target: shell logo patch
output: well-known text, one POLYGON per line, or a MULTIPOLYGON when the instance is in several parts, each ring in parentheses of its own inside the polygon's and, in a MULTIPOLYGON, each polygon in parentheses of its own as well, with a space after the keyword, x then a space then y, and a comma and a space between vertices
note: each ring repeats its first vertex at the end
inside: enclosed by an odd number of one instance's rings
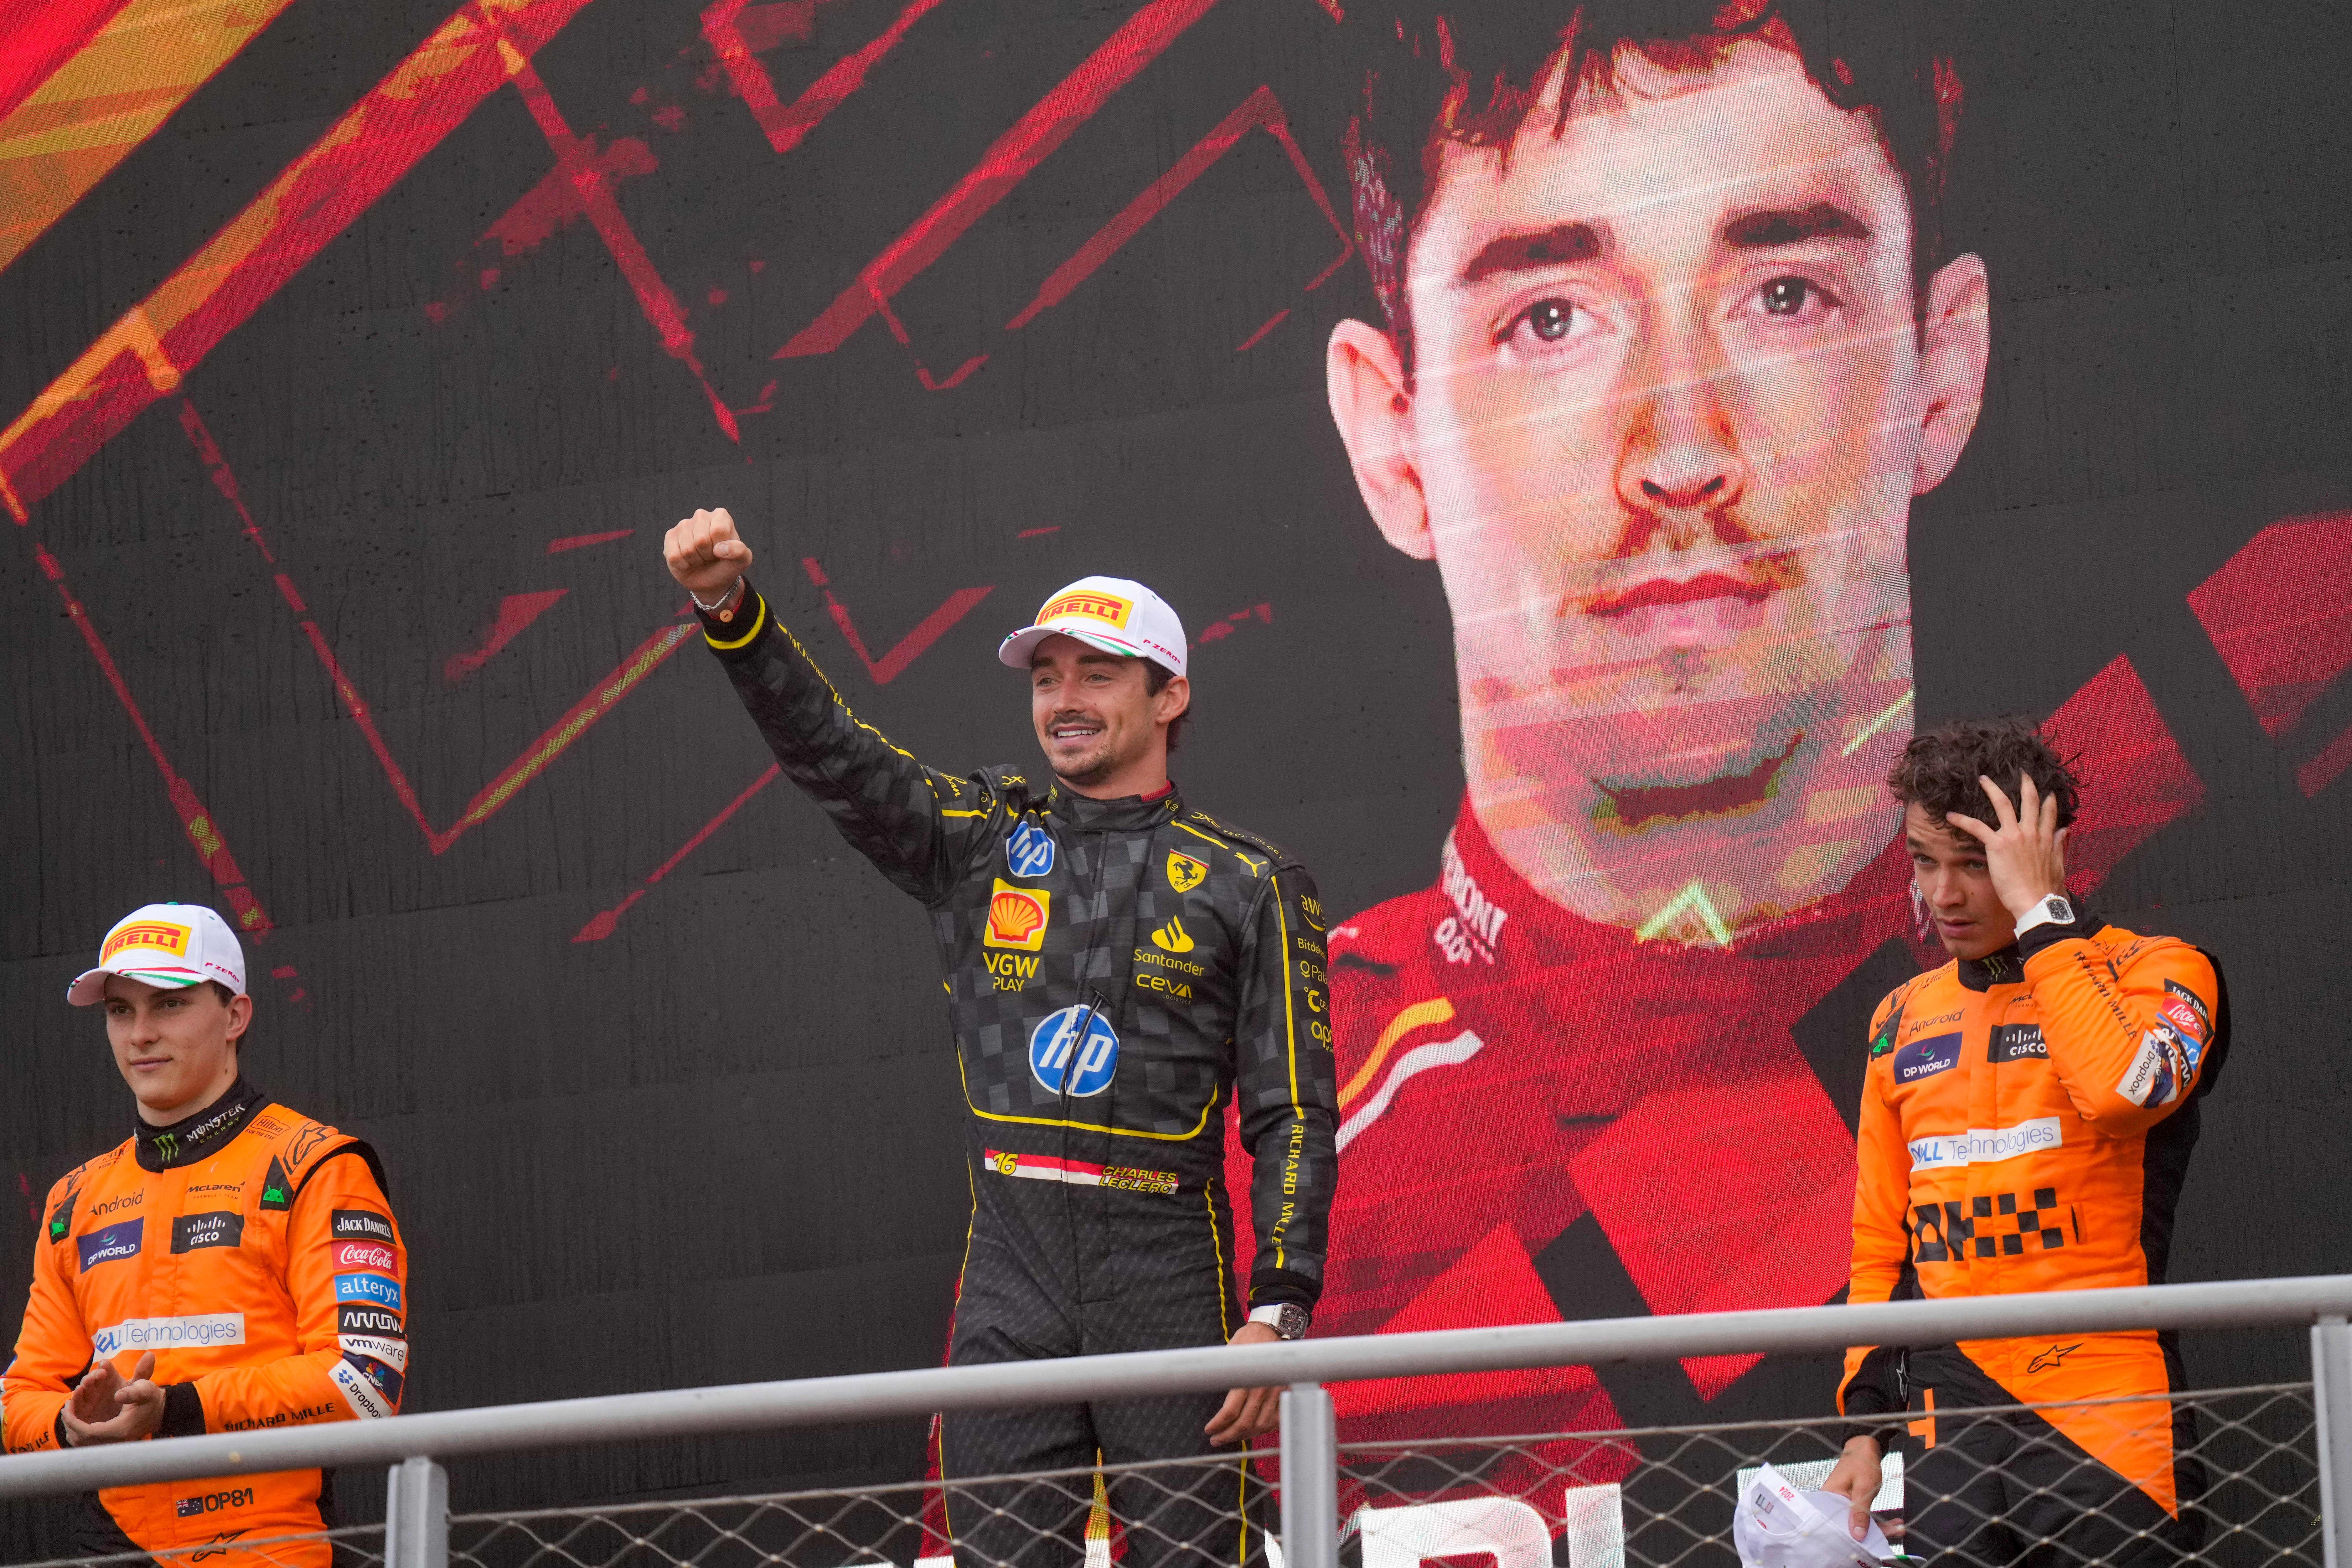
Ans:
POLYGON ((1167 858, 1166 873, 1170 885, 1177 893, 1187 893, 1202 884, 1207 879, 1209 868, 1205 863, 1189 855, 1171 850, 1167 858))
POLYGON ((1066 594, 1047 603, 1039 612, 1035 624, 1045 625, 1059 617, 1076 617, 1103 622, 1116 628, 1124 629, 1133 610, 1133 602, 1120 596, 1096 592, 1082 591, 1066 594))
POLYGON ((101 966, 123 949, 134 947, 160 951, 184 958, 191 931, 189 926, 160 921, 146 921, 124 927, 107 939, 99 960, 101 966))
POLYGON ((1048 890, 1016 888, 998 879, 993 885, 983 942, 989 947, 1034 952, 1041 950, 1049 921, 1051 894, 1048 890))

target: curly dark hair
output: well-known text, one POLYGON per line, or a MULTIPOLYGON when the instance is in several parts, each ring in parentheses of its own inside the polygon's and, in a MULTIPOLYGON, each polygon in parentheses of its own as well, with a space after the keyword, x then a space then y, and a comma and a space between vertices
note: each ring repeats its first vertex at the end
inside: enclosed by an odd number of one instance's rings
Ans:
POLYGON ((2016 801, 2021 778, 2031 776, 2042 795, 2058 800, 2058 826, 2070 826, 2078 815, 2080 781, 2068 759, 2063 759, 2033 721, 2012 717, 1954 721, 1912 738, 1886 776, 1887 786, 1896 803, 1921 805, 1935 826, 1948 830, 1948 816, 1956 811, 1989 823, 1998 820, 1994 806, 1979 781, 1989 776, 2016 801))
POLYGON ((1533 110, 1548 72, 1558 68, 1568 84, 1553 134, 1565 129, 1568 99, 1610 82, 1620 52, 1635 50, 1671 68, 1701 68, 1741 38, 1759 38, 1796 53, 1814 83, 1838 109, 1866 112, 1906 188, 1912 222, 1915 308, 1924 335, 1927 279, 1952 256, 1943 225, 1946 173, 1961 114, 1965 26, 1954 0, 1349 0, 1345 21, 1361 95, 1346 137, 1355 235, 1408 374, 1414 362, 1406 279, 1407 250, 1430 201, 1443 142, 1507 148, 1533 110))

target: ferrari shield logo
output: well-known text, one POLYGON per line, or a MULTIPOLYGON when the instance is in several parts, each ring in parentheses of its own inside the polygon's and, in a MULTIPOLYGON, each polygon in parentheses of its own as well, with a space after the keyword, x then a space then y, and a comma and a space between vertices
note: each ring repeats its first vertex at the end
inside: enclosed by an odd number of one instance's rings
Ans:
POLYGON ((1178 893, 1189 892, 1205 880, 1208 875, 1208 867, 1202 861, 1181 852, 1171 851, 1165 867, 1170 886, 1178 893))

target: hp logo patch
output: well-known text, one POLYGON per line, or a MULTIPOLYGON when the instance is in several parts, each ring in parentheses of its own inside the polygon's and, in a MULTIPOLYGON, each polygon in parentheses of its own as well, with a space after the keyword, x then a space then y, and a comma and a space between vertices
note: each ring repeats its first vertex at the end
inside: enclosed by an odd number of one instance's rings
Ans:
POLYGON ((1040 1084, 1056 1096, 1066 1091, 1073 1098, 1087 1098, 1104 1091, 1111 1084, 1120 1045, 1111 1024, 1086 1006, 1071 1005, 1047 1016, 1032 1034, 1029 1054, 1034 1074, 1040 1084), (1078 1035, 1081 1019, 1086 1020, 1083 1039, 1078 1035))
POLYGON ((1044 878, 1053 870, 1056 857, 1055 841, 1034 820, 1024 820, 1004 843, 1008 867, 1013 877, 1025 879, 1044 878))

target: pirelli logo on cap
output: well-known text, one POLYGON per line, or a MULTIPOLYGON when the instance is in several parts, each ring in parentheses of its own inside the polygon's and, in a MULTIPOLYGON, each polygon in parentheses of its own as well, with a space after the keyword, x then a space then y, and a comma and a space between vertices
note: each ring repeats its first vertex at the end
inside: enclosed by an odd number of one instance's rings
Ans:
POLYGON ((109 937, 103 946, 100 959, 101 967, 120 952, 133 947, 164 952, 182 957, 185 957, 192 929, 186 925, 159 921, 142 921, 125 926, 109 937))
POLYGON ((1132 601, 1120 596, 1093 591, 1077 591, 1065 594, 1045 604, 1036 617, 1036 624, 1044 626, 1058 618, 1074 617, 1100 621, 1117 628, 1125 629, 1134 608, 1132 601))

